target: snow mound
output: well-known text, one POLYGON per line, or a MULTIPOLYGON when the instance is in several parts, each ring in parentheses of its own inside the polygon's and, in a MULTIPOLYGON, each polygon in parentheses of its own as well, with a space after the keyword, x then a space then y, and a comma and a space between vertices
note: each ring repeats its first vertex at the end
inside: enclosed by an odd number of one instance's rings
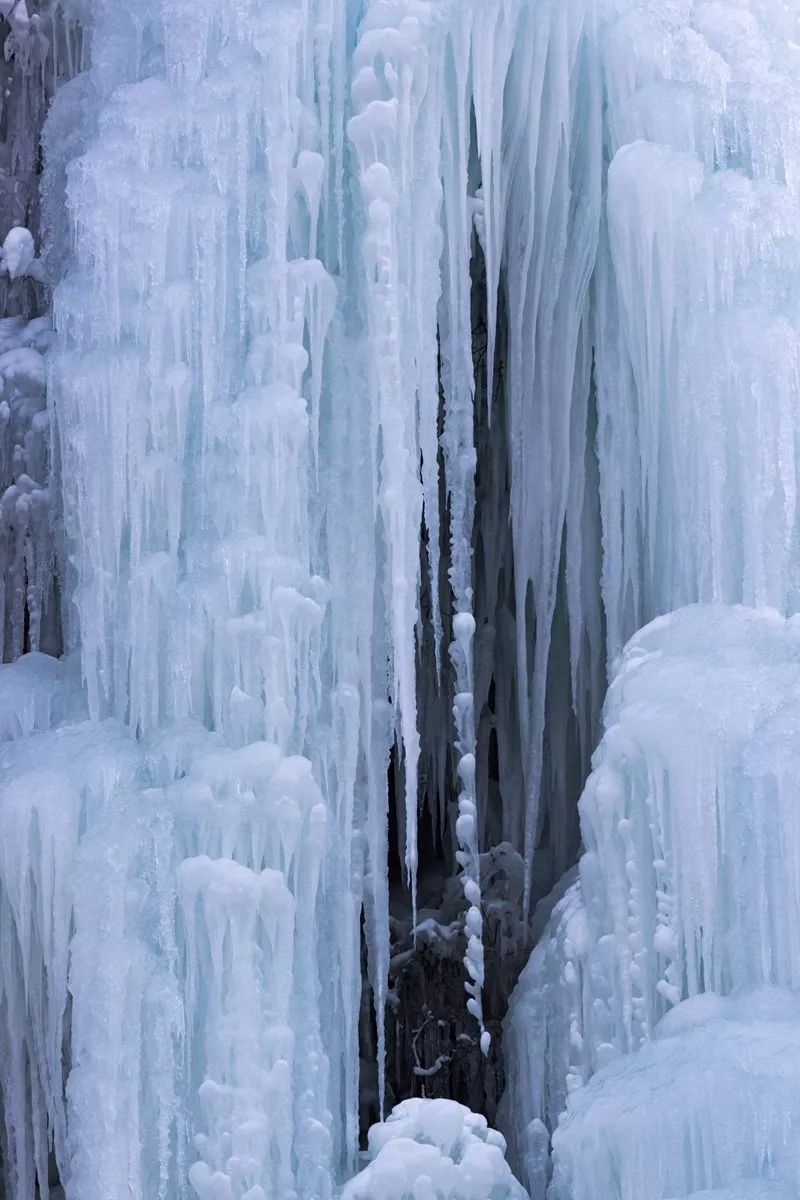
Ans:
POLYGON ((489 1128, 485 1118, 450 1100, 413 1098, 398 1104, 385 1122, 374 1125, 369 1132, 369 1165, 347 1184, 342 1194, 342 1200, 524 1200, 527 1194, 514 1177, 505 1159, 506 1143, 501 1134, 489 1128))

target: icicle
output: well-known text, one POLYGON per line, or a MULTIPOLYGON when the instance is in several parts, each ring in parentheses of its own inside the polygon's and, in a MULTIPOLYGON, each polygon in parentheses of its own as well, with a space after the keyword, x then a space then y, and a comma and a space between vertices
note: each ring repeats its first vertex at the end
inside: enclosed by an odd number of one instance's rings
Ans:
MULTIPOLYGON (((352 102, 356 112, 348 124, 348 134, 357 152, 366 225, 362 246, 372 355, 373 384, 377 393, 376 435, 380 448, 380 507, 386 539, 392 662, 392 698, 398 713, 405 782, 405 860, 416 921, 418 766, 420 746, 416 707, 415 629, 419 589, 419 534, 423 510, 423 487, 419 471, 420 454, 429 501, 436 491, 435 447, 427 431, 420 445, 419 407, 428 432, 438 412, 438 390, 435 385, 435 348, 430 319, 421 345, 417 346, 419 327, 413 323, 426 305, 434 320, 439 291, 438 265, 441 242, 437 220, 441 190, 434 163, 439 131, 435 89, 428 73, 437 67, 428 42, 435 34, 434 18, 427 5, 416 5, 413 13, 389 13, 377 2, 366 12, 353 60, 352 102), (406 239, 421 211, 425 215, 420 262, 407 252, 406 239), (434 157, 417 163, 414 149, 417 138, 434 151, 434 157), (425 103, 429 90, 435 101, 425 103)), ((432 569, 438 558, 433 543, 436 524, 428 526, 432 569)))

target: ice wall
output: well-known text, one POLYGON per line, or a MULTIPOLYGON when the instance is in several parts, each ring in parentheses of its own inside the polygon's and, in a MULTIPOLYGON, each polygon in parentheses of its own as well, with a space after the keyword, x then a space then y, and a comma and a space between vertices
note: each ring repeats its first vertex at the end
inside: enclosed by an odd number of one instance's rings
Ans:
MULTIPOLYGON (((796 411, 796 15, 775 3, 620 0, 370 0, 90 3, 68 0, 83 39, 58 41, 88 67, 57 92, 44 135, 42 274, 56 285, 46 413, 40 377, 48 329, 16 323, 5 373, 2 528, 4 643, 4 684, 0 931, 5 949, 0 1007, 4 1166, 15 1200, 46 1194, 50 1147, 68 1197, 325 1197, 356 1162, 362 910, 382 1063, 388 953, 388 764, 396 747, 402 855, 414 904, 419 803, 452 843, 466 898, 465 1000, 488 1055, 480 854, 491 837, 525 855, 521 914, 573 860, 578 836, 572 794, 595 736, 606 664, 650 617, 693 600, 795 607, 796 411)), ((633 887, 618 846, 596 834, 580 885, 569 883, 529 969, 536 1088, 521 1047, 509 1066, 535 1169, 547 1172, 547 1135, 571 1085, 651 1035, 668 1001, 707 984, 793 982, 792 936, 749 927, 740 958, 709 937, 716 914, 698 857, 694 891, 682 906, 655 879, 633 887), (776 951, 757 972, 757 946, 776 951)), ((751 882, 786 898, 792 882, 756 874, 751 882)), ((732 910, 740 876, 719 881, 732 910)))
MULTIPOLYGON (((48 1138, 68 1195, 114 1195, 128 1178, 142 1190, 250 1193, 323 1195, 356 1151, 360 911, 363 905, 380 1030, 388 963, 387 758, 396 739, 405 781, 403 854, 414 894, 419 764, 440 820, 457 775, 458 811, 452 814, 467 901, 466 988, 484 1053, 482 932, 476 718, 472 558, 474 477, 471 264, 481 244, 487 281, 488 363, 494 363, 502 257, 523 255, 513 301, 538 328, 544 360, 554 319, 568 364, 541 365, 556 380, 550 424, 563 425, 562 403, 585 413, 588 360, 582 309, 597 237, 600 151, 592 116, 596 70, 581 68, 592 17, 581 4, 543 4, 535 22, 523 4, 479 6, 373 3, 360 15, 344 4, 193 6, 70 6, 82 23, 90 68, 58 92, 45 134, 44 220, 59 342, 49 361, 49 403, 63 638, 89 724, 64 736, 71 746, 113 727, 109 764, 126 729, 136 765, 96 803, 78 790, 59 868, 76 881, 61 898, 72 914, 59 928, 61 958, 72 944, 69 989, 48 997, 48 1044, 69 1047, 65 1109, 52 1064, 43 1088, 53 1103, 29 1111, 18 1078, 9 1082, 8 1170, 21 1197, 45 1182, 48 1138), (435 682, 454 714, 422 744, 417 646, 422 639, 420 529, 426 538, 435 682), (562 129, 595 194, 589 210, 565 212, 570 158, 556 130, 562 129), (542 215, 509 222, 510 208, 529 211, 538 161, 547 183, 542 215), (520 97, 504 111, 492 99, 506 89, 520 97), (20 1119, 31 1124, 33 1145, 16 1137, 20 1119), (575 262, 562 252, 568 238, 582 247, 575 262)), ((544 691, 527 712, 529 666, 515 675, 525 755, 507 755, 508 823, 532 868, 544 734, 544 691)), ((507 385, 518 439, 532 395, 520 323, 508 335, 517 367, 507 385)), ((559 554, 566 498, 549 515, 545 490, 533 504, 545 555, 559 554)), ((7 1018, 26 1046, 21 1071, 40 1070, 27 1014, 7 1018)), ((41 1006, 37 979, 25 981, 19 1014, 41 1006)), ((8 861, 12 894, 29 868, 24 853, 8 861)), ((72 795, 71 767, 53 749, 53 768, 72 795)), ((549 583, 541 622, 552 621, 555 582, 549 583)), ((12 919, 7 929, 24 947, 27 929, 12 919)), ((518 645, 525 664, 535 642, 526 633, 518 645)), ((531 514, 515 503, 517 537, 531 514)), ((546 630, 535 653, 546 663, 546 630)))
POLYGON ((733 999, 708 994, 685 1002, 660 1023, 656 1038, 632 1057, 620 1060, 572 1095, 566 1114, 554 1138, 555 1174, 549 1194, 558 1198, 653 1197, 788 1197, 796 1194, 798 1162, 798 1090, 795 1077, 798 1028, 797 994, 775 989, 764 989, 733 999))
POLYGON ((312 26, 292 7, 203 10, 110 5, 90 25, 92 70, 59 93, 49 126, 48 205, 57 211, 63 181, 76 250, 53 301, 60 345, 50 361, 50 397, 55 426, 55 474, 63 501, 64 627, 80 668, 89 721, 84 737, 112 727, 135 766, 103 805, 75 804, 70 986, 71 1064, 66 1091, 66 1145, 56 1145, 59 1171, 69 1196, 143 1195, 324 1196, 354 1143, 356 1009, 360 984, 357 922, 363 850, 352 826, 356 766, 347 680, 322 672, 321 622, 330 587, 316 572, 326 553, 320 537, 312 547, 310 485, 318 450, 324 344, 336 302, 336 284, 314 252, 319 231, 337 228, 337 201, 323 187, 332 108, 342 85, 323 24, 312 26), (317 73, 327 75, 330 96, 316 105, 317 73), (320 991, 326 975, 337 980, 323 1010, 320 991), (326 829, 343 813, 326 852, 326 829))
MULTIPOLYGON (((599 30, 607 171, 598 256, 592 287, 604 618, 612 673, 603 738, 580 808, 584 846, 579 879, 541 908, 542 939, 520 981, 505 1029, 510 1072, 506 1108, 511 1147, 535 1196, 543 1193, 550 1174, 548 1138, 565 1106, 568 1114, 556 1138, 554 1195, 665 1197, 736 1183, 735 1161, 742 1175, 779 1177, 795 1188, 791 1102, 785 1102, 786 1128, 771 1127, 765 1106, 763 1139, 738 1160, 725 1121, 759 1121, 764 1095, 741 1080, 753 1117, 725 1106, 717 1127, 705 1091, 728 1092, 723 1066, 705 1090, 687 1080, 675 1086, 698 1090, 698 1108, 658 1153, 628 1127, 616 1100, 669 1126, 657 1083, 673 1050, 658 1049, 659 1023, 668 1007, 705 991, 724 995, 767 982, 795 989, 794 950, 781 917, 795 906, 796 871, 782 851, 793 842, 792 687, 780 688, 794 670, 793 625, 758 611, 711 609, 650 626, 613 662, 633 630, 656 615, 693 601, 773 606, 785 614, 797 608, 797 316, 793 282, 798 182, 795 163, 797 14, 773 4, 600 5, 599 30), (653 1042, 623 1067, 602 1070, 609 1060, 653 1042), (687 1160, 687 1140, 699 1149, 687 1160)), ((709 1082, 726 1044, 696 1037, 709 1082)))
MULTIPOLYGON (((467 191, 473 46, 470 14, 376 4, 359 27, 347 6, 151 4, 130 12, 128 5, 71 6, 84 25, 90 68, 58 92, 46 129, 45 217, 58 344, 49 366, 50 481, 59 520, 45 522, 59 554, 61 621, 72 690, 63 706, 37 696, 9 754, 7 812, 16 812, 2 876, 9 961, 16 963, 2 1015, 15 1056, 4 1063, 5 1167, 14 1196, 46 1195, 50 1146, 68 1196, 155 1195, 324 1196, 356 1153, 361 903, 380 1015, 388 963, 387 758, 397 736, 407 782, 405 856, 414 887, 418 752, 416 655, 423 513, 435 586, 439 517, 437 308, 451 327, 444 405, 445 480, 453 500, 449 564, 457 618, 431 618, 439 645, 451 636, 461 798, 458 830, 469 908, 469 1006, 481 1022, 482 958, 471 658, 472 369, 467 340, 475 200, 467 191), (439 176, 429 152, 450 145, 447 297, 437 265, 444 239, 439 176), (438 27, 434 75, 425 74, 418 31, 427 22, 438 27), (404 253, 411 221, 430 209, 412 257, 404 253), (58 889, 35 886, 52 863, 58 889), (40 787, 32 763, 50 763, 40 787), (83 776, 97 758, 97 785, 83 776)), ((510 28, 500 76, 509 69, 510 28)))
POLYGON ((782 4, 730 2, 659 6, 622 4, 601 32, 608 108, 606 141, 609 157, 606 213, 596 280, 598 447, 604 534, 603 589, 611 659, 634 630, 659 613, 693 601, 768 604, 790 611, 797 605, 796 483, 797 299, 793 282, 798 249, 796 124, 800 97, 796 83, 798 15, 782 4))

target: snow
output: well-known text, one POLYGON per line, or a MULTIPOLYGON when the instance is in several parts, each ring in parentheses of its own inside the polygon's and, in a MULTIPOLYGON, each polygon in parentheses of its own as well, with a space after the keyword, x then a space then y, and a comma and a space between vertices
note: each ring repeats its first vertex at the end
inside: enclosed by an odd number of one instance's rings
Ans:
POLYGON ((375 1125, 369 1131, 368 1165, 345 1185, 341 1200, 485 1200, 490 1196, 495 1200, 525 1200, 526 1194, 514 1178, 505 1160, 505 1142, 501 1135, 487 1126, 486 1120, 460 1104, 447 1100, 410 1099, 398 1104, 385 1121, 375 1125))

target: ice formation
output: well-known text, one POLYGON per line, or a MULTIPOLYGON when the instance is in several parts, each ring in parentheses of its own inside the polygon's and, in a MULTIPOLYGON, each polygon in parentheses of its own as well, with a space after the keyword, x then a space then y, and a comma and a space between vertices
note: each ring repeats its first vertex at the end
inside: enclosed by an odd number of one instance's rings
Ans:
MULTIPOLYGON (((781 1021, 794 1019, 800 957, 797 929, 796 785, 798 766, 793 734, 800 684, 800 629, 797 618, 736 606, 695 606, 658 619, 630 640, 606 701, 605 731, 580 806, 585 851, 579 866, 538 916, 546 927, 515 992, 507 1022, 506 1053, 510 1071, 505 1121, 535 1196, 546 1178, 548 1133, 566 1106, 568 1116, 555 1141, 559 1196, 669 1197, 734 1179, 737 1163, 745 1175, 772 1171, 785 1146, 793 1154, 792 1104, 785 1098, 778 1104, 783 1128, 763 1126, 763 1142, 732 1155, 714 1120, 744 1127, 766 1117, 766 1097, 778 1087, 771 1059, 760 1064, 755 1024, 748 1041, 749 1002, 723 999, 767 987, 785 990, 781 1021), (746 1093, 753 1118, 720 1102, 719 1093, 746 1095, 744 1083, 728 1084, 717 1074, 715 1042, 704 1047, 700 1033, 685 1063, 699 1062, 711 1082, 705 1088, 676 1082, 674 1094, 698 1140, 698 1158, 657 1171, 639 1133, 609 1151, 621 1173, 616 1192, 586 1160, 587 1180, 596 1171, 595 1193, 568 1183, 576 1151, 570 1139, 605 1123, 604 1108, 616 1085, 631 1099, 632 1079, 646 1076, 654 1097, 647 1103, 639 1093, 640 1119, 663 1091, 651 1062, 667 1063, 668 1053, 650 1044, 669 1031, 685 1053, 682 1012, 708 1017, 735 1014, 745 1052, 770 1081, 746 1093), (683 1182, 669 1181, 672 1170, 687 1172, 683 1182), (689 1112, 689 1094, 697 1101, 693 1117, 689 1112)), ((796 1156, 783 1168, 787 1183, 796 1180, 796 1156)), ((607 1113, 610 1128, 621 1128, 620 1119, 607 1113)), ((657 1069, 677 1075, 676 1061, 657 1069)), ((667 1112, 652 1127, 664 1129, 667 1112)))
MULTIPOLYGON (((2 1169, 12 1200, 46 1199, 56 1171, 68 1200, 325 1200, 357 1167, 362 917, 383 1105, 389 966, 390 805, 415 922, 422 808, 460 875, 465 1002, 488 1071, 496 1068, 485 940, 518 957, 538 937, 505 1026, 505 1120, 513 1162, 539 1200, 551 1175, 556 1200, 675 1200, 798 1193, 794 1084, 769 1066, 794 1036, 799 964, 794 738, 798 649, 798 351, 800 15, 781 0, 206 0, 64 0, 40 12, 34 0, 0 0, 7 63, 0 126, 2 217, 0 360, 0 1069, 2 1169), (507 846, 515 924, 482 871, 507 846), (661 1159, 636 1122, 661 1101, 671 1133, 661 1159), (608 667, 613 677, 595 769, 575 810, 599 723, 608 667), (696 1104, 666 1105, 662 1082, 675 1076, 696 1104), (712 1107, 697 1081, 709 1077, 737 1101, 712 1107)), ((464 1109, 396 1108, 348 1195, 386 1195, 385 1171, 418 1199, 437 1193, 427 1162, 453 1196, 518 1196, 498 1138, 464 1109), (452 1137, 468 1142, 457 1171, 452 1137)))
POLYGON ((49 484, 49 421, 45 391, 45 353, 53 338, 48 317, 25 321, 11 316, 0 321, 0 490, 0 619, 3 631, 3 656, 6 661, 15 659, 26 649, 59 653, 58 622, 55 576, 55 554, 49 484))
POLYGON ((800 1030, 797 994, 777 989, 763 989, 731 999, 708 993, 683 1002, 659 1023, 655 1039, 633 1056, 620 1059, 571 1096, 567 1112, 554 1138, 555 1170, 550 1196, 572 1200, 598 1200, 613 1196, 636 1198, 738 1195, 756 1200, 762 1197, 789 1197, 797 1194, 799 1093, 795 1068, 800 1030))
POLYGON ((452 1101, 414 1098, 405 1101, 396 1107, 385 1121, 372 1127, 369 1133, 369 1164, 344 1187, 341 1200, 486 1200, 524 1200, 525 1193, 513 1176, 505 1160, 505 1141, 500 1133, 488 1128, 485 1118, 452 1101))
MULTIPOLYGON (((659 1045, 665 1011, 707 993, 725 996, 766 983, 796 989, 794 815, 795 620, 758 609, 708 607, 657 620, 631 641, 615 670, 605 713, 606 731, 579 808, 586 855, 541 909, 534 927, 541 939, 518 986, 505 1027, 509 1079, 504 1118, 515 1161, 534 1196, 542 1194, 553 1171, 552 1195, 666 1199, 691 1193, 796 1194, 796 1101, 786 1095, 771 1126, 772 1030, 744 1007, 739 1017, 740 1056, 750 1055, 752 1078, 728 1079, 725 1055, 734 1042, 699 1032, 659 1045), (688 1124, 680 1130, 669 1125, 672 1088, 688 1124), (645 1129, 669 1129, 658 1149, 647 1143, 645 1129), (627 1103, 644 1123, 635 1134, 622 1113, 627 1103), (750 1123, 759 1130, 752 1144, 733 1134, 750 1123), (741 1092, 747 1112, 724 1098, 741 1092), (704 1066, 692 1077, 692 1055, 704 1066)), ((773 606, 791 614, 797 599, 797 317, 793 283, 798 179, 795 167, 797 16, 780 5, 684 4, 659 12, 645 5, 600 6, 608 172, 593 303, 604 610, 609 662, 642 620, 692 601, 773 606)))

